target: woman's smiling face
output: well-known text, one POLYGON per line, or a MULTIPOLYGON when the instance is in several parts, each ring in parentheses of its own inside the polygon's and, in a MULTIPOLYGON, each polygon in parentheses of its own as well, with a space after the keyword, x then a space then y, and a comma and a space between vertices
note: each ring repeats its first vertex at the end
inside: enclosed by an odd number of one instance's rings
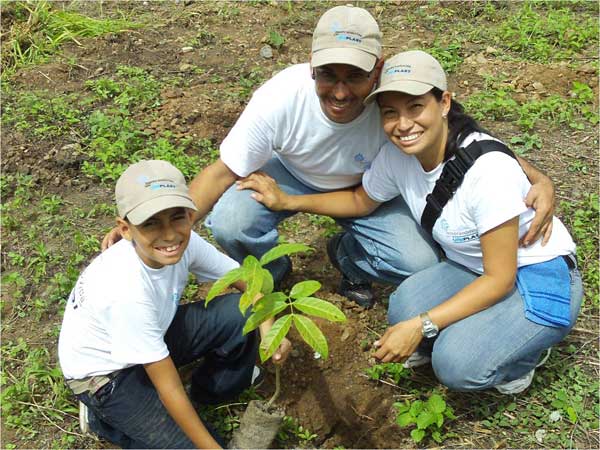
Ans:
POLYGON ((449 92, 444 92, 439 102, 431 92, 419 96, 415 96, 400 92, 390 91, 379 94, 377 99, 380 109, 384 131, 390 140, 401 150, 407 154, 416 156, 427 171, 431 170, 443 161, 448 129, 446 116, 450 108, 451 96, 449 92))

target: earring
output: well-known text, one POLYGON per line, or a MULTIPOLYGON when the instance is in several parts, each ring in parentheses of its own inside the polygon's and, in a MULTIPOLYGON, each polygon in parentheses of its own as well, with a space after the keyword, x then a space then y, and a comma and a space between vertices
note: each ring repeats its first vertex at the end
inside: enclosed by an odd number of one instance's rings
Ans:
POLYGON ((442 116, 443 119, 446 119, 447 117, 447 113, 443 113, 442 116))

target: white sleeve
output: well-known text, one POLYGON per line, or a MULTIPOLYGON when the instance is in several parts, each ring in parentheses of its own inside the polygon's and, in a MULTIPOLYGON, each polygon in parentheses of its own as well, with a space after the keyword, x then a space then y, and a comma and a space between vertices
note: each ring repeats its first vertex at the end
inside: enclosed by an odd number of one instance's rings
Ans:
POLYGON ((231 130, 222 142, 220 148, 220 158, 237 176, 244 177, 261 168, 273 155, 276 126, 269 118, 277 117, 279 104, 277 97, 272 94, 273 89, 270 88, 271 80, 257 90, 231 130))
POLYGON ((234 260, 221 252, 193 231, 192 231, 188 248, 190 252, 190 262, 189 271, 194 274, 199 281, 213 281, 218 279, 231 270, 239 267, 239 264, 234 260))
POLYGON ((524 199, 530 185, 525 175, 517 161, 509 156, 499 152, 491 152, 480 157, 465 176, 465 182, 462 188, 466 189, 470 192, 468 208, 476 224, 479 235, 525 212, 528 208, 525 204, 524 199))
POLYGON ((142 296, 134 299, 130 298, 119 300, 111 307, 108 324, 109 328, 108 333, 112 337, 111 348, 111 356, 116 362, 130 364, 145 364, 161 360, 168 356, 169 352, 165 342, 163 331, 159 325, 158 312, 151 299, 142 296))
MULTIPOLYGON (((390 200, 401 194, 401 190, 399 185, 398 174, 403 172, 403 168, 399 164, 395 159, 389 148, 390 143, 386 143, 381 149, 373 161, 369 169, 363 175, 362 181, 363 187, 370 198, 375 201, 382 203, 390 200)), ((397 152, 400 150, 391 150, 397 152)))

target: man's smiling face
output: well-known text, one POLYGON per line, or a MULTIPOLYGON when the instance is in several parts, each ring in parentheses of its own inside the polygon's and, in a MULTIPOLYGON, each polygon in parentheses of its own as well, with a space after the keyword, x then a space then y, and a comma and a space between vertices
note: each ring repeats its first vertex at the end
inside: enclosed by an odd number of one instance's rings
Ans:
POLYGON ((376 70, 369 72, 348 64, 327 64, 313 69, 317 94, 324 114, 331 120, 338 123, 348 123, 358 117, 364 109, 363 101, 372 90, 376 80, 376 70))

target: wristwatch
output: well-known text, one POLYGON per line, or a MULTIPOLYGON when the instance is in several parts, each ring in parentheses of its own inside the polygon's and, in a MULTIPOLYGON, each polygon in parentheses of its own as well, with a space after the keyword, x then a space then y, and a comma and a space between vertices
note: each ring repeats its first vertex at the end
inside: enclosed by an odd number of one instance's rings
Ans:
POLYGON ((422 333, 425 338, 433 338, 437 336, 439 332, 439 327, 432 321, 427 312, 419 314, 422 324, 422 333))

